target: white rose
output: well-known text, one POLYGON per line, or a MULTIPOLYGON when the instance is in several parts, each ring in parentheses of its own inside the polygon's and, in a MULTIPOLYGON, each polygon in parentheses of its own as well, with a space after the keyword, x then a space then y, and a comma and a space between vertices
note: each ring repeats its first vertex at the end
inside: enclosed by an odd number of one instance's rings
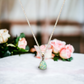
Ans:
MULTIPOLYGON (((53 58, 52 57, 52 49, 47 49, 46 53, 45 54, 45 59, 53 58)), ((34 46, 37 53, 36 57, 39 58, 41 58, 40 50, 39 50, 38 46, 34 46)), ((41 45, 40 48, 42 53, 44 53, 46 48, 46 45, 41 45)))
POLYGON ((11 36, 8 34, 8 30, 6 29, 0 29, 0 43, 4 43, 8 41, 8 38, 11 36))
POLYGON ((45 54, 45 58, 49 58, 47 59, 52 58, 52 49, 48 49, 45 54))

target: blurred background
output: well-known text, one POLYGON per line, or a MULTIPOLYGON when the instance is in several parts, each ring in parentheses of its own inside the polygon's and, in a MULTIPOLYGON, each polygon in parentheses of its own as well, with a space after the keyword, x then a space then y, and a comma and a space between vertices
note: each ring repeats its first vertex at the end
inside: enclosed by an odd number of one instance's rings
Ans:
MULTIPOLYGON (((52 38, 53 39, 55 38, 64 41, 66 41, 67 44, 72 44, 74 46, 76 54, 77 53, 84 53, 84 0, 66 0, 63 10, 61 15, 57 26, 55 30, 54 34, 52 38)), ((53 28, 57 17, 63 2, 63 0, 21 0, 24 8, 28 17, 34 32, 40 45, 42 44, 46 44, 48 41, 48 40, 53 28)), ((28 42, 29 47, 31 48, 36 44, 33 37, 26 20, 23 12, 20 5, 18 0, 0 0, 0 29, 8 29, 11 36, 13 38, 17 35, 19 35, 23 32, 26 36, 26 38, 28 42)))

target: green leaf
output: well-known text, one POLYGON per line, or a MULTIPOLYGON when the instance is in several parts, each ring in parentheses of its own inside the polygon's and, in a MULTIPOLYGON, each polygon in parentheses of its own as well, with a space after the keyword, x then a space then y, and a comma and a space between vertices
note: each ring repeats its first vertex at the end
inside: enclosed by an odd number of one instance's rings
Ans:
POLYGON ((12 44, 8 44, 7 46, 13 47, 17 47, 16 46, 12 44))
POLYGON ((26 46, 26 50, 29 50, 29 46, 26 46))
POLYGON ((70 57, 70 58, 66 60, 69 61, 73 60, 73 57, 70 57))
POLYGON ((5 46, 4 51, 6 51, 10 48, 6 47, 5 46))
POLYGON ((69 57, 67 60, 66 58, 66 61, 70 61, 69 57))
POLYGON ((25 36, 24 32, 23 34, 22 32, 19 37, 22 38, 26 37, 25 36))
POLYGON ((73 57, 70 57, 70 60, 73 60, 73 57))
POLYGON ((13 56, 14 53, 14 55, 19 53, 18 50, 14 50, 11 52, 13 56))
POLYGON ((20 38, 21 37, 17 37, 15 41, 17 44, 18 42, 20 38))
POLYGON ((59 57, 54 56, 56 57, 52 58, 55 60, 53 61, 58 61, 59 57))
POLYGON ((52 53, 56 55, 54 56, 59 56, 59 53, 54 53, 54 52, 52 53))
POLYGON ((6 56, 10 56, 11 54, 11 53, 8 49, 4 54, 3 56, 6 57, 6 56))
POLYGON ((61 58, 62 61, 66 61, 66 59, 61 58))
POLYGON ((21 48, 18 48, 19 53, 20 52, 24 52, 22 53, 27 52, 29 51, 21 48))

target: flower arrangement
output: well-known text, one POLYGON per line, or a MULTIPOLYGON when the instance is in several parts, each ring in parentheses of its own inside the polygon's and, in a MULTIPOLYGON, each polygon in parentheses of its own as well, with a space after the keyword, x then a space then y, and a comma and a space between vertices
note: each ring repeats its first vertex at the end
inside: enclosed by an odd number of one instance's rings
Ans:
POLYGON ((18 36, 11 40, 9 33, 8 35, 8 30, 6 29, 1 29, 0 32, 0 58, 8 56, 13 55, 24 53, 29 51, 29 47, 27 45, 27 41, 26 41, 24 33, 21 33, 20 36, 18 36))
MULTIPOLYGON (((60 59, 64 61, 70 61, 74 58, 72 57, 71 56, 74 51, 74 47, 72 45, 68 44, 66 46, 66 42, 55 39, 53 40, 51 40, 49 44, 48 48, 45 54, 45 59, 51 58, 55 61, 58 61, 60 59)), ((38 47, 37 46, 33 46, 35 47, 30 50, 32 53, 36 53, 36 57, 38 58, 42 58, 40 56, 40 52, 38 47)), ((45 45, 41 45, 40 48, 42 52, 43 54, 47 46, 45 45)))

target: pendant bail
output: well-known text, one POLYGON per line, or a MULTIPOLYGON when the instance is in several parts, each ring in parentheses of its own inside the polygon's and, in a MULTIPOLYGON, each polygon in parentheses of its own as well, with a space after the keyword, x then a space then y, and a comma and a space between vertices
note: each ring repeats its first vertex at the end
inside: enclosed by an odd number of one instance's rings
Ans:
POLYGON ((42 54, 42 62, 44 59, 44 54, 42 54))

